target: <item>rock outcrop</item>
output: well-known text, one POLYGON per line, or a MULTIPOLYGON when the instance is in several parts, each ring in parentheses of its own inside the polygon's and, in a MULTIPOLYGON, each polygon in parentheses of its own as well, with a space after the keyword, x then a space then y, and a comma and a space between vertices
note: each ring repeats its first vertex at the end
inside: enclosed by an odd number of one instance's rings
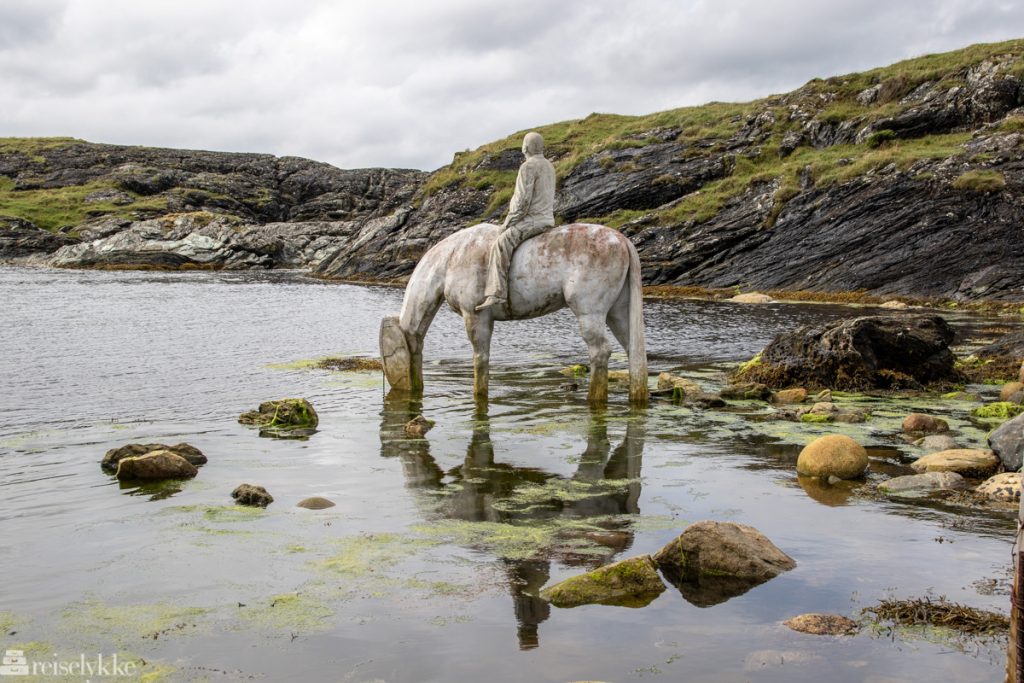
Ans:
POLYGON ((955 333, 941 316, 901 316, 869 316, 842 320, 818 326, 803 326, 794 331, 777 335, 755 360, 744 364, 734 379, 741 381, 753 381, 779 387, 797 385, 818 388, 857 390, 869 388, 913 388, 956 381, 961 377, 954 366, 955 358, 949 347, 955 333))
POLYGON ((1006 470, 1014 472, 1020 470, 1024 461, 1024 415, 1020 415, 1004 423, 992 432, 988 438, 989 446, 999 459, 1002 465, 1006 470))

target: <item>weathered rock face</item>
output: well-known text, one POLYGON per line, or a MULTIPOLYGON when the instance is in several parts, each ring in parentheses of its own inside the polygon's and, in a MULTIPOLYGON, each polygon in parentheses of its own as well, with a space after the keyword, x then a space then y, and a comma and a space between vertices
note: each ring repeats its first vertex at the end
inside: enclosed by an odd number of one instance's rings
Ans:
POLYGON ((991 433, 988 439, 989 446, 999 459, 1002 465, 1006 470, 1014 472, 1020 470, 1024 461, 1024 415, 1019 415, 1003 424, 991 433))
POLYGON ((124 481, 145 480, 181 479, 196 477, 198 469, 184 458, 177 454, 166 450, 156 450, 141 456, 123 458, 118 461, 116 473, 117 478, 124 481))
POLYGON ((780 334, 767 345, 761 354, 760 362, 750 364, 737 376, 744 381, 760 381, 773 386, 801 385, 816 388, 848 389, 883 388, 919 388, 925 385, 955 381, 960 377, 954 366, 955 359, 949 347, 955 333, 941 316, 872 316, 842 320, 822 326, 804 326, 792 332, 780 334))
POLYGON ((961 475, 950 471, 933 471, 922 474, 895 477, 879 484, 878 491, 889 495, 913 497, 925 495, 940 491, 950 491, 963 489, 967 487, 967 483, 961 475))
POLYGON ((37 227, 28 221, 12 217, 0 216, 0 259, 7 259, 23 257, 38 253, 47 253, 52 252, 64 246, 76 243, 79 239, 63 234, 50 232, 37 227))
POLYGON ((542 590, 539 597, 559 607, 572 607, 588 604, 606 604, 633 607, 641 607, 648 604, 666 589, 660 577, 654 562, 649 554, 620 561, 563 581, 542 590))

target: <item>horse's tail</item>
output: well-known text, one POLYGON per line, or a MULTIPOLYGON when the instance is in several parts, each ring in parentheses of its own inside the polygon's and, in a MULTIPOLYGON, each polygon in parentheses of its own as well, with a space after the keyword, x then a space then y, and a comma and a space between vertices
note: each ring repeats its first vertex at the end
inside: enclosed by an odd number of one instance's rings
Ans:
POLYGON ((629 397, 632 405, 646 405, 648 398, 648 384, 647 361, 645 346, 645 324, 643 310, 643 298, 640 260, 636 248, 629 239, 625 239, 629 254, 628 282, 629 292, 629 341, 627 350, 629 362, 629 397))

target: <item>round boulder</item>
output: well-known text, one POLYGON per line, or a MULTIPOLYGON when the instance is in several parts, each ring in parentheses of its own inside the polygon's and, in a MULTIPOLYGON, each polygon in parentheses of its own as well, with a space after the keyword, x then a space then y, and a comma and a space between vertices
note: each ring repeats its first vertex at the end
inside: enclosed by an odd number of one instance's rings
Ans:
POLYGON ((328 499, 319 496, 315 496, 303 500, 298 503, 297 507, 313 510, 327 509, 336 506, 334 502, 328 499))
POLYGON ((797 472, 801 475, 826 479, 831 476, 841 479, 852 479, 862 476, 868 465, 868 458, 865 448, 846 435, 826 435, 815 440, 803 448, 798 457, 797 464, 797 472))
POLYGON ((1010 502, 1016 502, 1020 500, 1022 486, 1021 481, 1021 474, 1017 472, 1006 472, 990 477, 976 488, 976 493, 998 500, 1010 502))
POLYGON ((955 472, 966 477, 988 477, 995 471, 1000 462, 998 458, 993 451, 985 449, 953 449, 928 454, 911 463, 912 468, 919 473, 930 472, 955 472))
POLYGON ((168 450, 156 450, 141 456, 121 458, 117 464, 116 476, 120 480, 155 480, 192 478, 198 474, 198 469, 184 458, 168 450))
POLYGON ((949 427, 946 421, 936 417, 919 413, 912 413, 904 419, 902 426, 902 431, 906 432, 921 433, 940 433, 949 431, 949 427))

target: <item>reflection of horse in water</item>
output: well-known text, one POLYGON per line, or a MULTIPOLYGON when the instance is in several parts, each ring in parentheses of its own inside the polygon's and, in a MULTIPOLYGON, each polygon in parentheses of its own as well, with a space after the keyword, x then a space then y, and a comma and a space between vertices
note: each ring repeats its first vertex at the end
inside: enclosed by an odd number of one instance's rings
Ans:
POLYGON ((405 438, 404 423, 419 413, 420 403, 414 399, 390 397, 385 401, 381 431, 381 456, 400 458, 407 487, 428 491, 446 491, 445 497, 424 496, 442 518, 470 522, 489 522, 513 525, 564 524, 554 545, 525 557, 502 557, 516 615, 520 648, 527 649, 538 646, 538 625, 549 617, 550 605, 536 596, 549 579, 551 559, 593 569, 632 545, 633 535, 626 521, 615 516, 639 514, 640 476, 643 445, 643 423, 630 419, 622 443, 613 450, 608 439, 606 419, 600 414, 592 415, 587 434, 587 444, 572 478, 564 478, 539 469, 496 462, 488 418, 480 419, 472 434, 463 463, 445 473, 431 455, 428 440, 405 438), (567 500, 556 495, 530 498, 529 504, 517 505, 512 501, 516 492, 541 490, 541 485, 581 486, 588 494, 567 500))

